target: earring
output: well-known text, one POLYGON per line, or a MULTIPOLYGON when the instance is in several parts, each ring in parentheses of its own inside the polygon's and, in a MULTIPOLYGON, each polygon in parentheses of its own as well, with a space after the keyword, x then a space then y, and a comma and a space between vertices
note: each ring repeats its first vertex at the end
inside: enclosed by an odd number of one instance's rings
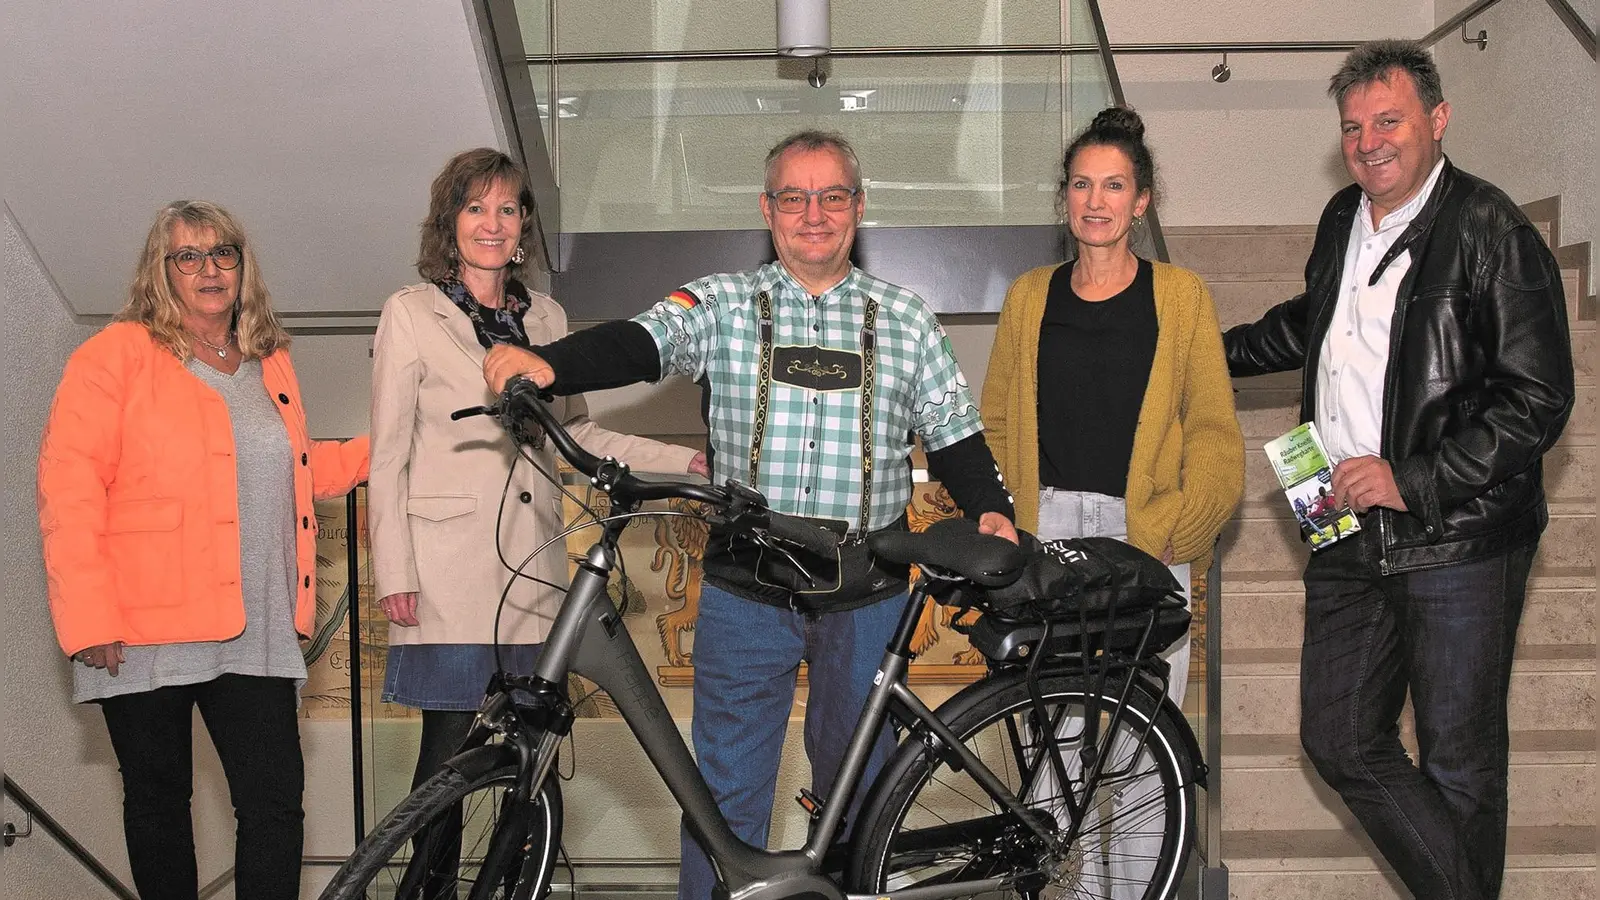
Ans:
POLYGON ((1145 224, 1145 219, 1143 215, 1137 215, 1133 217, 1132 222, 1133 227, 1141 227, 1145 224))
POLYGON ((520 265, 526 260, 526 254, 523 248, 519 245, 511 258, 512 265, 520 265))

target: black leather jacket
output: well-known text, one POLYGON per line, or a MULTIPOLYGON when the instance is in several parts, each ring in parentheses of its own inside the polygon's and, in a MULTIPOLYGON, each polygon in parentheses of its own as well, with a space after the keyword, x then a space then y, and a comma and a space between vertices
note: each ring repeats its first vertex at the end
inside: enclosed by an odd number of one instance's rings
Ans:
MULTIPOLYGON (((1375 518, 1383 549, 1382 571, 1404 572, 1476 560, 1536 541, 1547 522, 1540 458, 1558 439, 1574 403, 1574 374, 1563 289, 1554 256, 1523 214, 1499 188, 1453 167, 1447 160, 1428 202, 1379 265, 1378 273, 1403 249, 1410 248, 1413 262, 1398 291, 1384 384, 1381 454, 1392 466, 1407 513, 1380 508, 1375 518)), ((1237 377, 1303 368, 1302 422, 1313 418, 1319 354, 1334 310, 1360 189, 1355 184, 1335 195, 1323 212, 1305 274, 1306 292, 1271 309, 1259 321, 1228 330, 1224 339, 1231 373, 1237 377)))

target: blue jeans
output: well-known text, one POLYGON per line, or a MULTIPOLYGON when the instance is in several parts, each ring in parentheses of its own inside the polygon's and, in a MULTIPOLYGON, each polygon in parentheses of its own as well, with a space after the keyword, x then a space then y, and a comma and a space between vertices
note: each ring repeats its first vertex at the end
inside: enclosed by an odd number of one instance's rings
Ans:
MULTIPOLYGON (((805 713, 804 744, 812 769, 812 791, 826 800, 888 644, 908 597, 903 593, 860 609, 812 616, 741 598, 709 584, 703 584, 694 644, 694 701, 692 736, 699 769, 735 835, 751 846, 766 847, 773 806, 779 764, 801 661, 808 663, 809 696, 805 713)), ((709 859, 684 826, 678 896, 682 900, 709 900, 717 880, 709 859)), ((891 732, 886 726, 873 748, 861 784, 870 785, 894 748, 891 732)), ((858 791, 849 811, 852 821, 865 791, 858 791)))
POLYGON ((1378 528, 1373 527, 1314 554, 1306 569, 1306 625, 1301 667, 1301 742, 1320 776, 1336 790, 1410 891, 1426 900, 1491 900, 1499 895, 1505 855, 1509 739, 1506 703, 1515 641, 1535 545, 1516 548, 1486 559, 1423 571, 1382 575, 1378 528), (1400 742, 1398 722, 1409 687, 1419 741, 1419 761, 1414 765, 1400 742))

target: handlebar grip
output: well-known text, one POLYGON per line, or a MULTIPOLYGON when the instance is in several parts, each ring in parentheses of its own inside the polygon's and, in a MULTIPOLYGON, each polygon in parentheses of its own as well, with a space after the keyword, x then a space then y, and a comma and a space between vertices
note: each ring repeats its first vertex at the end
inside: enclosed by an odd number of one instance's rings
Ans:
POLYGON ((772 537, 796 545, 813 553, 824 556, 831 556, 839 546, 839 536, 833 532, 805 521, 768 510, 767 531, 772 537))

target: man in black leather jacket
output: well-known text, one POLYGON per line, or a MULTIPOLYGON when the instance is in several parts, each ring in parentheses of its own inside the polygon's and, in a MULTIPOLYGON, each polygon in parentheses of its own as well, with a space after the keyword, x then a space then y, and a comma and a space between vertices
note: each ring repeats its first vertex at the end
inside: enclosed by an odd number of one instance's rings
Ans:
POLYGON ((1344 160, 1356 183, 1335 195, 1323 213, 1305 273, 1306 291, 1224 336, 1233 376, 1304 369, 1301 421, 1315 421, 1333 459, 1335 498, 1361 515, 1362 530, 1314 554, 1306 568, 1306 627, 1301 667, 1302 742, 1318 773, 1338 792, 1413 894, 1421 898, 1497 898, 1504 864, 1508 751, 1506 701, 1513 650, 1532 558, 1547 520, 1540 458, 1558 439, 1574 402, 1573 365, 1560 275, 1552 254, 1521 211, 1496 187, 1451 166, 1440 144, 1450 113, 1431 57, 1413 41, 1375 41, 1351 51, 1329 86, 1340 110, 1344 160), (1411 764, 1396 725, 1410 686, 1422 767, 1411 764))

